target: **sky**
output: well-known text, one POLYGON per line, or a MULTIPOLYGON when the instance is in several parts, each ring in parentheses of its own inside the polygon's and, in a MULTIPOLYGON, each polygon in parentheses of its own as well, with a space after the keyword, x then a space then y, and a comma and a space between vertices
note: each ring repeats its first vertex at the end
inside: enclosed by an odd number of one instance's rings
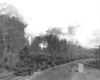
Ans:
POLYGON ((76 41, 76 40, 82 45, 86 47, 92 47, 96 46, 100 44, 100 0, 1 0, 3 3, 3 1, 8 3, 12 5, 18 9, 19 11, 24 17, 28 23, 28 25, 25 30, 25 33, 29 35, 30 36, 34 37, 40 35, 46 34, 46 32, 48 29, 50 30, 54 28, 60 29, 62 34, 59 33, 60 37, 59 35, 60 39, 66 38, 64 39, 71 40, 76 41))

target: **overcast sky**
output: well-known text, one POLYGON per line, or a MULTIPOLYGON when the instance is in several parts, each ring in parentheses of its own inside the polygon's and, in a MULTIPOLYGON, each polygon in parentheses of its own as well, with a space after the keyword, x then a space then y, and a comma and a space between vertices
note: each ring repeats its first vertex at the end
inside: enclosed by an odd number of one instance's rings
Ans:
MULTIPOLYGON (((52 28, 56 27, 61 29, 64 34, 67 34, 68 32, 68 26, 72 25, 75 26, 80 25, 76 28, 72 28, 72 33, 75 35, 70 34, 73 38, 78 40, 81 44, 85 46, 92 47, 95 45, 100 44, 100 11, 100 0, 5 0, 5 1, 15 6, 23 15, 27 20, 29 25, 28 26, 26 29, 26 33, 33 35, 31 36, 36 36, 41 34, 45 34, 45 31, 51 28, 52 28)), ((68 38, 68 35, 63 36, 67 38, 68 38)))

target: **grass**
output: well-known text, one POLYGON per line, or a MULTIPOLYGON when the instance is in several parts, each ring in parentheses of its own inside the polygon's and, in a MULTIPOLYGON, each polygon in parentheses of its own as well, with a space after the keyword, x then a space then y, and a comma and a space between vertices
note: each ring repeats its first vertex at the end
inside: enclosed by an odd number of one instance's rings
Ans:
MULTIPOLYGON (((51 69, 44 73, 39 75, 39 76, 34 77, 31 79, 38 80, 100 80, 100 70, 99 70, 94 67, 88 66, 90 65, 85 65, 84 68, 84 72, 81 73, 77 71, 78 67, 77 69, 78 66, 75 66, 75 71, 72 72, 70 66, 70 64, 74 64, 77 65, 78 63, 78 61, 73 62, 68 64, 66 64, 62 66, 56 67, 55 69, 51 69)), ((80 60, 85 63, 86 62, 90 61, 91 63, 91 58, 90 60, 89 59, 85 60, 80 60)))
POLYGON ((86 72, 80 73, 76 73, 72 76, 72 80, 100 80, 100 71, 96 69, 90 68, 89 67, 84 71, 86 72))

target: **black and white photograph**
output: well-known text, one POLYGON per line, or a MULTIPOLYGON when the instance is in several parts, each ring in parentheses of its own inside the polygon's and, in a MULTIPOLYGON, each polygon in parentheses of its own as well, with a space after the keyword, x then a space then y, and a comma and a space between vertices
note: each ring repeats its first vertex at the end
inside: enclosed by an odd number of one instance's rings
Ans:
POLYGON ((100 80, 100 0, 0 0, 0 80, 100 80))

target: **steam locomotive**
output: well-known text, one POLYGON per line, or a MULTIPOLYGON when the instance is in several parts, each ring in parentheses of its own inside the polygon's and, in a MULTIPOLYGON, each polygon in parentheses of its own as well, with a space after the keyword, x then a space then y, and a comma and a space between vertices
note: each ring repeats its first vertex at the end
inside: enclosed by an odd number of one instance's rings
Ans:
POLYGON ((29 74, 30 75, 32 73, 37 72, 35 71, 46 69, 50 67, 54 67, 54 66, 62 64, 63 60, 64 59, 60 56, 45 55, 42 54, 41 56, 41 52, 39 53, 38 51, 33 53, 30 53, 30 51, 28 47, 23 47, 25 48, 21 50, 19 54, 20 54, 20 63, 19 61, 16 65, 15 72, 16 75, 20 75, 24 73, 27 73, 25 75, 29 74))

